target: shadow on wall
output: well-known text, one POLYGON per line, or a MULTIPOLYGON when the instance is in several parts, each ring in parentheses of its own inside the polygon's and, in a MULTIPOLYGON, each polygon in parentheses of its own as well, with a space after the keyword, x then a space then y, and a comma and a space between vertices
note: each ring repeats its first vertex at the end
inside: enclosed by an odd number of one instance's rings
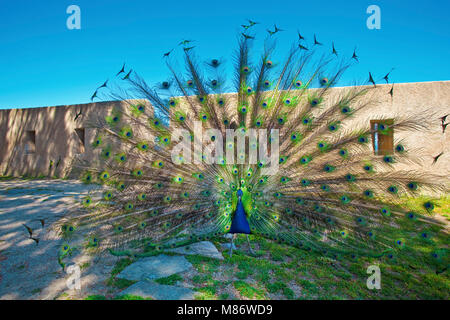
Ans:
POLYGON ((92 149, 90 145, 94 139, 95 131, 90 120, 95 117, 104 118, 113 109, 127 109, 127 103, 120 101, 112 101, 78 105, 52 107, 21 109, 0 110, 0 171, 2 175, 9 176, 40 177, 57 177, 62 178, 71 176, 71 165, 77 155, 87 160, 92 157, 92 149))

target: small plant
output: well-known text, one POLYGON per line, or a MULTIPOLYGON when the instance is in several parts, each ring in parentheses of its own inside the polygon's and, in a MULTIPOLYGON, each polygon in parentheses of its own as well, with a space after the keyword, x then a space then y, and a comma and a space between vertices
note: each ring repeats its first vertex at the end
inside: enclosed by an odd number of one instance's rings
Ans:
POLYGON ((265 297, 263 291, 259 289, 255 288, 244 281, 235 281, 233 284, 235 288, 241 295, 242 296, 251 299, 264 299, 265 297))
POLYGON ((154 280, 156 282, 160 284, 167 285, 175 285, 178 281, 182 281, 183 279, 180 275, 176 274, 174 274, 172 275, 167 277, 161 278, 154 280))
POLYGON ((128 294, 124 294, 126 295, 120 295, 113 298, 113 300, 152 300, 152 298, 145 298, 140 296, 128 294))
POLYGON ((106 300, 106 297, 102 295, 90 295, 83 300, 106 300))

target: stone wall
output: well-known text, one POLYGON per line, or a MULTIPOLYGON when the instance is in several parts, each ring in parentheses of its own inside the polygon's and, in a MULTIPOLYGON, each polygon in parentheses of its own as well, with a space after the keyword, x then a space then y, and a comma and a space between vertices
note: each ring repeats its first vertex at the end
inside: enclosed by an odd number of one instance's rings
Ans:
MULTIPOLYGON (((94 138, 94 129, 90 128, 89 120, 94 115, 101 117, 106 116, 112 108, 127 109, 127 103, 117 101, 65 106, 21 109, 0 110, 0 174, 18 176, 26 175, 31 176, 53 176, 64 177, 69 173, 71 163, 75 155, 82 154, 83 158, 88 159, 92 156, 92 149, 91 144, 94 138), (80 137, 80 131, 75 129, 84 129, 84 145, 80 137), (81 109, 82 115, 75 120, 76 116, 81 109), (35 133, 34 147, 32 140, 35 133)), ((407 147, 420 150, 421 154, 421 163, 413 164, 409 167, 438 174, 450 176, 450 126, 444 134, 439 117, 450 113, 450 81, 439 82, 411 83, 395 84, 393 97, 388 93, 392 85, 380 85, 371 93, 376 101, 376 107, 355 116, 353 122, 368 122, 372 120, 393 117, 403 114, 430 114, 437 119, 432 119, 431 124, 427 130, 406 132, 394 134, 395 141, 402 140, 407 147), (437 164, 432 165, 433 157, 444 151, 437 164)), ((337 94, 346 88, 333 88, 331 94, 337 94)), ((450 122, 450 115, 446 121, 450 122)))
POLYGON ((112 108, 126 109, 126 103, 118 102, 101 102, 95 103, 65 106, 19 109, 0 110, 0 174, 16 176, 36 176, 63 177, 68 174, 73 157, 78 154, 84 154, 88 159, 92 151, 91 144, 94 138, 94 129, 90 128, 89 119, 94 115, 105 117, 112 108), (35 133, 34 148, 30 136, 31 132, 35 133), (75 130, 84 128, 84 143, 79 135, 83 130, 75 130), (75 120, 76 116, 81 110, 82 114, 75 120))

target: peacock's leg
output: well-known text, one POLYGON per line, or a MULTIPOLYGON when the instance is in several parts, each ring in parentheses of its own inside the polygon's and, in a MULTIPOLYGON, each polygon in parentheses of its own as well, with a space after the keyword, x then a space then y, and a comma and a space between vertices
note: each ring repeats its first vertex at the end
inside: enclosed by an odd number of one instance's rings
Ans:
POLYGON ((232 257, 233 247, 233 242, 235 234, 232 234, 230 245, 230 258, 232 257))
POLYGON ((250 254, 254 255, 255 254, 250 244, 249 238, 248 234, 246 234, 247 240, 248 245, 250 254))

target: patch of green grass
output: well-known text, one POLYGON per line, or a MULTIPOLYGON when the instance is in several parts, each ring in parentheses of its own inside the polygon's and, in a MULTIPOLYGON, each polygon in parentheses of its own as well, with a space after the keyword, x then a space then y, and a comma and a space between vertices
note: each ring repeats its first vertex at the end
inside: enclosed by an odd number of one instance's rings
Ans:
POLYGON ((229 298, 229 294, 227 293, 221 293, 218 298, 220 300, 227 300, 229 298))
POLYGON ((81 270, 87 269, 90 265, 90 263, 89 262, 85 262, 87 263, 83 263, 80 267, 80 271, 81 270))
POLYGON ((133 260, 129 258, 123 258, 119 260, 118 260, 115 265, 111 272, 111 276, 115 276, 125 269, 126 267, 132 263, 133 263, 133 260))
POLYGON ((36 294, 41 292, 43 290, 40 288, 35 288, 37 289, 33 289, 31 292, 32 294, 36 294))
POLYGON ((284 287, 286 288, 283 288, 283 293, 286 298, 291 300, 294 299, 295 295, 294 291, 288 287, 284 287))
POLYGON ((235 288, 240 294, 241 296, 246 297, 250 299, 265 299, 265 296, 263 290, 254 287, 247 283, 247 282, 239 280, 240 281, 235 281, 233 284, 235 288))
POLYGON ((220 260, 212 258, 196 255, 188 255, 184 257, 198 270, 196 271, 198 271, 202 273, 210 273, 215 272, 217 271, 219 266, 220 266, 220 260))
POLYGON ((202 284, 206 284, 212 281, 212 276, 209 274, 204 274, 202 275, 196 275, 192 277, 192 281, 193 283, 198 285, 202 284))
POLYGON ((281 290, 286 287, 286 284, 282 282, 276 282, 272 283, 266 284, 266 288, 269 293, 275 293, 281 290))
POLYGON ((183 279, 180 275, 176 274, 174 274, 172 275, 167 277, 161 278, 154 280, 156 282, 160 284, 169 285, 175 285, 178 281, 182 281, 183 279))
POLYGON ((124 289, 130 286, 135 283, 137 282, 135 281, 125 279, 117 278, 116 277, 117 275, 133 262, 133 260, 129 258, 123 258, 116 262, 116 263, 112 271, 111 272, 111 276, 106 280, 106 284, 110 286, 115 287, 119 289, 124 289))
POLYGON ((90 295, 83 300, 106 300, 106 297, 102 295, 90 295))
POLYGON ((54 300, 65 298, 69 296, 70 295, 66 292, 64 292, 54 298, 54 300))
POLYGON ((249 274, 250 273, 243 271, 239 271, 241 272, 237 272, 236 275, 237 278, 243 280, 248 278, 249 274))
POLYGON ((127 294, 125 295, 120 295, 113 298, 113 300, 153 300, 150 298, 145 298, 140 296, 127 294))
POLYGON ((283 261, 284 259, 284 255, 283 253, 279 251, 274 251, 276 252, 271 252, 271 260, 274 261, 283 261))
POLYGON ((136 281, 130 280, 118 278, 115 278, 111 280, 106 283, 111 286, 115 287, 122 290, 132 285, 138 281, 136 281))
POLYGON ((218 298, 216 294, 217 292, 217 287, 215 286, 205 286, 207 287, 195 288, 193 289, 199 293, 195 296, 196 301, 197 300, 217 300, 218 298))

